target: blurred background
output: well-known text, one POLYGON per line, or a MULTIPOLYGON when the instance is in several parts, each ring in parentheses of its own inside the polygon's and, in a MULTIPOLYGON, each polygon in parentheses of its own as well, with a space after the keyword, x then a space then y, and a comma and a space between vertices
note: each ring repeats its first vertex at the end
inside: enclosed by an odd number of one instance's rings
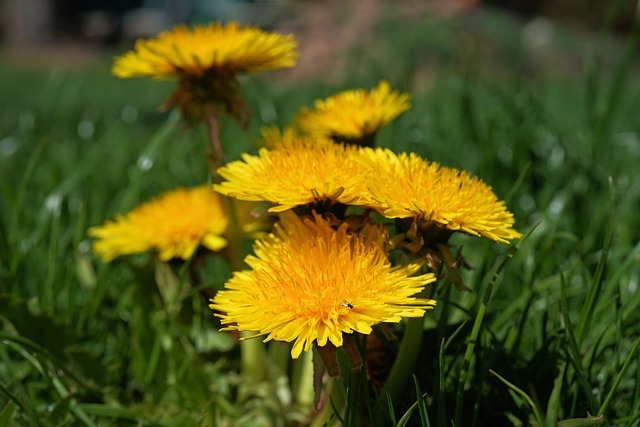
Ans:
MULTIPOLYGON (((283 27, 302 32, 335 34, 331 29, 335 27, 350 28, 348 35, 339 31, 341 48, 354 43, 367 29, 371 30, 382 9, 393 7, 414 20, 425 14, 444 16, 458 15, 471 16, 488 9, 506 13, 523 23, 530 23, 522 37, 531 43, 543 44, 550 39, 555 25, 571 27, 584 31, 598 31, 604 28, 616 34, 624 35, 630 31, 633 22, 636 5, 635 1, 583 0, 407 0, 403 1, 365 0, 346 2, 339 0, 298 1, 290 0, 5 0, 0 3, 0 37, 3 45, 13 56, 24 57, 39 53, 44 49, 54 49, 57 54, 75 55, 118 45, 130 46, 134 39, 151 36, 180 22, 194 23, 207 21, 236 19, 242 22, 256 24, 264 28, 283 27)), ((327 49, 336 49, 336 43, 327 44, 327 49)))
MULTIPOLYGON (((363 0, 356 2, 324 1, 262 0, 46 0, 3 0, 2 5, 2 37, 7 46, 20 49, 29 46, 40 46, 54 43, 91 41, 99 45, 107 45, 130 39, 149 36, 177 22, 193 22, 214 20, 239 19, 264 25, 275 24, 294 9, 337 14, 335 18, 342 19, 349 8, 354 14, 363 14, 367 16, 385 0, 363 0)), ((495 7, 514 13, 525 19, 542 16, 571 25, 578 25, 595 30, 609 24, 618 31, 624 32, 630 29, 634 13, 635 1, 615 2, 604 0, 408 0, 392 2, 412 14, 428 11, 442 13, 464 13, 480 7, 495 7)))

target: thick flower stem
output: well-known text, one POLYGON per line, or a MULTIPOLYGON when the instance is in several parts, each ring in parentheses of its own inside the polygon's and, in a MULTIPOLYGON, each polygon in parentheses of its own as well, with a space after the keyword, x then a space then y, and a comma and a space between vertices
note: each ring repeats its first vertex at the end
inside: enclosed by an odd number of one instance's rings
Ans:
POLYGON ((208 116, 207 120, 207 124, 209 132, 210 149, 211 149, 209 156, 208 155, 212 178, 216 181, 218 180, 217 175, 217 171, 224 163, 224 154, 219 135, 219 127, 218 118, 216 112, 212 111, 208 116))
MULTIPOLYGON (((393 400, 398 399, 401 395, 407 382, 408 382, 418 356, 423 336, 423 317, 418 318, 408 318, 407 324, 397 357, 385 384, 385 388, 393 400)), ((384 397, 383 393, 380 397, 384 397)))
POLYGON ((297 375, 297 379, 294 390, 295 400, 302 408, 312 408, 314 401, 314 384, 313 386, 314 369, 312 357, 313 357, 313 352, 309 351, 302 354, 300 358, 293 361, 295 371, 297 375))
MULTIPOLYGON (((241 232, 233 199, 221 196, 223 206, 229 222, 227 235, 228 239, 227 251, 229 264, 232 271, 239 271, 245 268, 244 259, 243 236, 241 232)), ((262 381, 266 374, 266 352, 264 344, 260 340, 250 339, 241 343, 241 371, 244 378, 249 383, 262 381)), ((207 119, 211 151, 209 157, 209 163, 213 180, 218 181, 217 171, 224 161, 224 155, 219 134, 218 118, 215 111, 211 111, 207 119)))
MULTIPOLYGON (((407 324, 396 359, 385 383, 385 388, 394 401, 401 397, 402 393, 414 370, 415 364, 419 354, 424 332, 424 317, 418 318, 408 318, 407 324)), ((424 290, 422 294, 429 297, 435 294, 436 285, 424 290)), ((386 399, 381 404, 387 405, 386 399)), ((381 395, 382 400, 385 395, 381 395)))
MULTIPOLYGON (((238 271, 244 268, 244 262, 243 237, 240 228, 235 207, 232 199, 223 196, 222 203, 229 221, 228 232, 228 249, 229 261, 232 271, 238 271)), ((209 157, 209 161, 211 174, 214 181, 218 181, 217 171, 224 161, 224 155, 219 134, 218 118, 214 109, 208 116, 207 123, 209 131, 209 135, 211 151, 209 157)))
POLYGON ((333 426, 338 425, 338 419, 344 411, 347 397, 343 381, 336 378, 329 378, 327 384, 330 389, 330 396, 328 401, 324 405, 322 409, 313 420, 310 425, 312 427, 333 426))
MULTIPOLYGON (((264 343, 259 339, 249 339, 241 341, 240 345, 241 353, 241 371, 243 379, 249 383, 263 381, 266 377, 266 367, 265 363, 266 357, 266 352, 264 343)), ((241 337, 249 336, 254 334, 250 332, 242 332, 241 337)))

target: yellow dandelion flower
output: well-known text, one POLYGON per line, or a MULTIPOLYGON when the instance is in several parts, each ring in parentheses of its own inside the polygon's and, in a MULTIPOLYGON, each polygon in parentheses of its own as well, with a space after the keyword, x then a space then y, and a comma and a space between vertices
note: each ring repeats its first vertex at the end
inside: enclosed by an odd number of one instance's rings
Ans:
POLYGON ((137 207, 126 215, 117 215, 114 221, 109 221, 100 226, 89 228, 88 234, 98 239, 93 244, 94 251, 107 262, 119 256, 141 253, 151 250, 157 250, 161 260, 165 261, 176 257, 188 260, 200 244, 214 251, 220 250, 227 245, 227 241, 221 236, 225 231, 228 221, 224 213, 220 198, 208 185, 189 189, 180 188, 164 194, 137 207))
POLYGON ((371 145, 373 136, 381 128, 410 108, 410 94, 392 91, 388 82, 382 80, 375 89, 369 91, 362 89, 346 91, 330 97, 325 100, 319 100, 315 102, 314 109, 302 108, 295 120, 298 127, 304 132, 314 135, 319 135, 331 138, 338 141, 360 143, 360 145, 371 145))
POLYGON ((357 154, 357 147, 350 147, 317 138, 296 138, 271 150, 260 148, 258 157, 244 153, 241 160, 232 162, 220 168, 217 173, 227 180, 214 186, 215 190, 225 195, 242 200, 257 201, 266 201, 276 204, 270 211, 275 212, 285 211, 296 206, 319 202, 339 203, 355 205, 365 205, 369 203, 369 194, 364 180, 363 167, 353 159, 357 154))
POLYGON ((121 78, 135 77, 144 77, 167 78, 178 77, 184 74, 203 75, 212 70, 217 70, 236 73, 252 73, 294 65, 297 54, 295 50, 297 45, 293 36, 266 32, 254 27, 244 27, 235 22, 231 22, 225 25, 218 23, 194 26, 193 30, 184 25, 177 25, 171 30, 160 33, 157 37, 147 40, 137 40, 134 50, 117 58, 113 66, 113 74, 121 78))
POLYGON ((309 350, 315 341, 320 348, 330 342, 337 347, 343 345, 343 333, 371 334, 372 326, 384 322, 398 322, 404 317, 420 317, 435 305, 435 301, 414 297, 429 283, 436 281, 432 273, 409 277, 421 269, 419 264, 392 267, 387 256, 378 243, 379 239, 369 234, 381 232, 381 228, 373 225, 364 228, 361 235, 348 234, 346 223, 335 229, 319 215, 303 220, 291 212, 285 212, 274 233, 255 245, 255 256, 248 256, 245 261, 253 269, 238 272, 227 282, 225 290, 219 291, 209 307, 219 312, 225 330, 254 331, 257 336, 266 335, 265 342, 271 340, 294 342, 291 354, 293 358, 309 350))
POLYGON ((275 148, 279 145, 288 143, 299 138, 297 130, 292 127, 287 127, 281 131, 277 126, 263 126, 260 130, 261 138, 258 145, 270 148, 275 148))
POLYGON ((325 137, 299 134, 297 129, 289 126, 281 130, 275 126, 265 126, 260 129, 261 138, 258 143, 258 146, 262 146, 270 149, 283 148, 297 145, 301 145, 311 147, 319 147, 325 145, 332 145, 336 143, 332 140, 325 137))
POLYGON ((504 243, 522 236, 512 227, 515 221, 512 213, 507 210, 504 202, 499 200, 490 187, 477 177, 473 177, 467 172, 441 166, 437 163, 426 161, 414 153, 398 155, 387 149, 374 149, 366 148, 359 159, 370 166, 369 181, 371 193, 376 202, 370 206, 389 218, 418 218, 424 227, 434 224, 452 231, 458 231, 504 243))
POLYGON ((294 66, 297 55, 297 44, 293 36, 263 31, 257 28, 242 26, 236 22, 230 22, 226 24, 216 23, 195 26, 191 29, 184 25, 177 25, 172 30, 163 32, 153 39, 137 41, 133 50, 116 58, 112 68, 113 74, 121 78, 138 77, 152 77, 160 79, 180 78, 180 86, 167 102, 165 106, 179 105, 185 114, 208 104, 223 104, 231 115, 238 116, 243 107, 238 92, 236 76, 241 73, 255 73, 272 69, 294 66))

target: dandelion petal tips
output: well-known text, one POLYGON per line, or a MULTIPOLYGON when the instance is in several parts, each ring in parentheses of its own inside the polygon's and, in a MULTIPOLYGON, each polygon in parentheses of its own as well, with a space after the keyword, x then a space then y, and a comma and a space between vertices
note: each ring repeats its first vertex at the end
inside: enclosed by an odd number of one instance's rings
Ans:
POLYGON ((196 26, 190 29, 184 25, 177 25, 171 30, 160 33, 157 37, 145 40, 141 39, 136 42, 134 49, 116 58, 112 67, 113 74, 121 78, 138 77, 171 78, 183 75, 194 75, 201 76, 210 70, 217 70, 229 73, 254 73, 272 69, 294 66, 297 58, 297 44, 293 36, 263 31, 259 28, 242 26, 235 21, 226 24, 216 23, 196 26))
POLYGON ((228 220, 224 213, 219 195, 214 192, 210 185, 189 189, 182 188, 165 193, 158 197, 137 207, 126 215, 120 215, 100 226, 90 228, 87 233, 96 239, 93 245, 94 251, 106 261, 125 255, 137 254, 151 250, 156 250, 163 261, 173 258, 189 259, 200 244, 214 251, 224 248, 228 243, 222 235, 226 229, 228 220))
POLYGON ((490 187, 477 177, 473 177, 467 172, 441 166, 437 163, 428 161, 413 153, 396 154, 387 149, 375 149, 365 148, 359 160, 368 166, 369 188, 375 203, 370 206, 389 218, 416 218, 426 225, 433 224, 451 231, 460 231, 471 235, 480 236, 494 241, 506 243, 522 235, 513 228, 515 220, 512 213, 507 210, 504 201, 499 200, 490 187))
POLYGON ((436 281, 433 274, 414 275, 421 266, 415 264, 393 267, 372 233, 380 233, 379 227, 372 226, 363 231, 363 235, 348 234, 346 223, 334 230, 321 216, 303 219, 290 212, 285 212, 273 235, 255 245, 255 256, 249 256, 245 261, 253 269, 236 273, 212 301, 210 307, 217 311, 226 330, 255 331, 257 335, 266 335, 265 341, 274 340, 293 342, 292 357, 297 358, 304 351, 308 351, 315 342, 320 348, 329 342, 337 347, 343 345, 343 334, 357 333, 370 334, 372 326, 382 322, 398 322, 404 317, 420 317, 435 305, 435 301, 414 297, 429 283, 436 281))

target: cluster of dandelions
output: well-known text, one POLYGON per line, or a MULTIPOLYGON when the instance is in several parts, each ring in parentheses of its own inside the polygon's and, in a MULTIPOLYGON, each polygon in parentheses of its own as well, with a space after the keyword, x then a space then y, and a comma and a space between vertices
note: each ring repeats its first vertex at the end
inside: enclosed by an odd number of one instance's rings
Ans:
MULTIPOLYGON (((236 271, 209 303, 226 330, 249 331, 242 339, 256 337, 293 343, 290 355, 295 359, 315 346, 331 373, 335 375, 335 349, 352 343, 355 336, 369 335, 374 327, 408 317, 419 318, 436 305, 427 287, 436 280, 437 266, 450 259, 447 242, 454 231, 505 243, 520 237, 511 214, 486 183, 468 173, 431 162, 413 153, 399 153, 375 147, 376 132, 410 108, 410 95, 393 90, 387 81, 381 81, 376 88, 351 90, 317 101, 312 108, 302 108, 291 126, 282 131, 272 128, 263 129, 263 147, 255 154, 244 154, 241 160, 212 166, 214 185, 175 190, 91 230, 95 252, 107 261, 122 255, 153 251, 164 261, 173 258, 189 259, 199 247, 218 254, 236 239, 250 234, 238 230, 263 230, 250 255, 228 252, 227 257, 242 256, 247 268, 236 271), (271 229, 269 221, 252 221, 248 215, 240 215, 228 199, 269 204, 269 215, 277 221, 271 229), (390 262, 390 251, 402 253, 400 265, 390 262), (435 256, 440 262, 426 262, 435 256)), ((186 119, 208 122, 213 151, 221 147, 215 124, 222 114, 242 121, 244 108, 238 75, 294 65, 297 54, 294 36, 285 36, 231 23, 200 26, 190 29, 181 25, 150 40, 138 41, 134 50, 116 59, 112 72, 120 77, 176 78, 180 84, 164 106, 178 106, 186 119)))

